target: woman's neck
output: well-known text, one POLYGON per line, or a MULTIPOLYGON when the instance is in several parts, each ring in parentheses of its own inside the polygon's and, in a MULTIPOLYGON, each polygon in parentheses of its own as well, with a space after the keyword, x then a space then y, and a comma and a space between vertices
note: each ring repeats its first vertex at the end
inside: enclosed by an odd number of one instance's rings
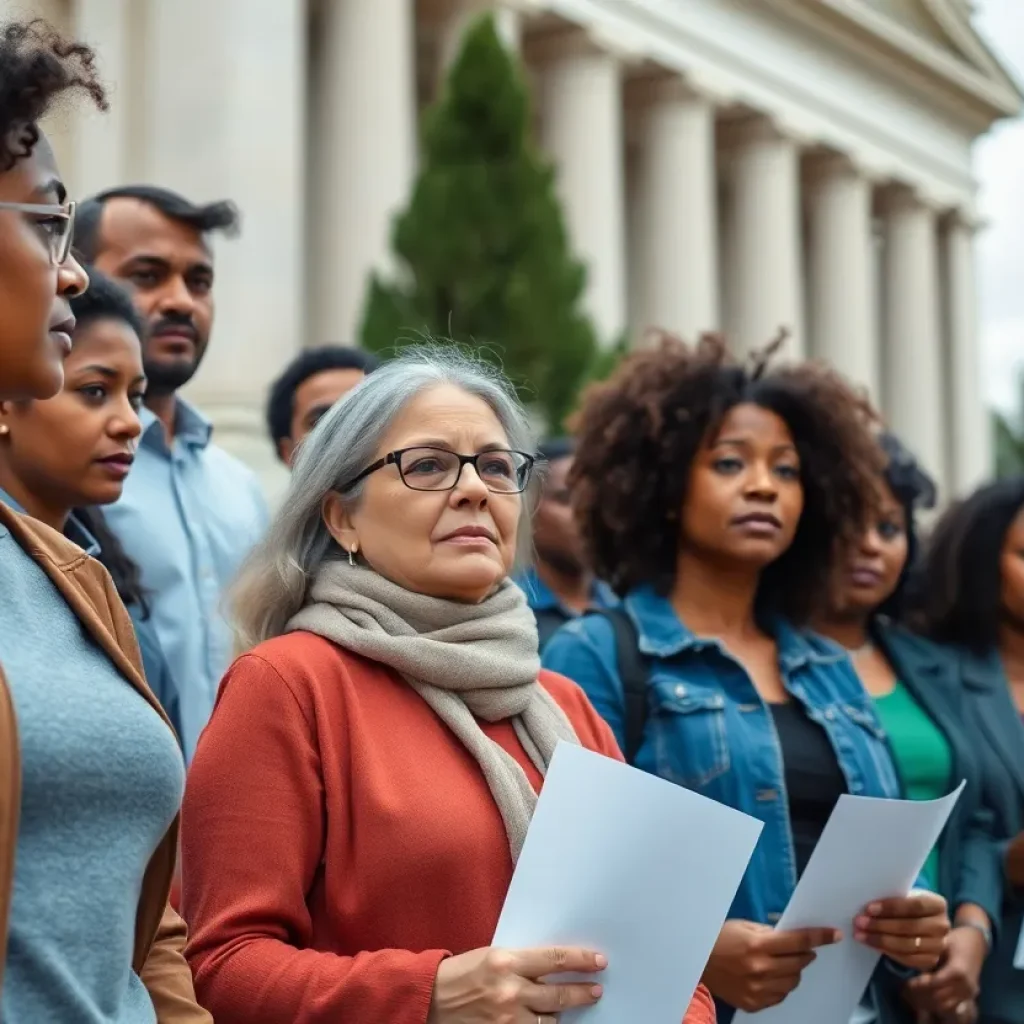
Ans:
POLYGON ((755 603, 760 574, 746 567, 726 567, 711 564, 684 551, 677 559, 676 578, 669 599, 676 613, 689 629, 698 636, 723 638, 734 637, 738 638, 760 632, 755 619, 755 603))
POLYGON ((1024 681, 1024 630, 1018 625, 1010 623, 1005 623, 1000 627, 999 640, 999 651, 1007 676, 1011 681, 1018 682, 1024 681))
POLYGON ((813 627, 815 631, 835 641, 851 652, 865 647, 870 643, 869 622, 868 616, 858 616, 844 617, 824 617, 815 621, 813 627))
POLYGON ((0 464, 0 488, 4 491, 22 507, 27 515, 62 533, 71 510, 62 503, 51 503, 30 492, 20 480, 0 464))

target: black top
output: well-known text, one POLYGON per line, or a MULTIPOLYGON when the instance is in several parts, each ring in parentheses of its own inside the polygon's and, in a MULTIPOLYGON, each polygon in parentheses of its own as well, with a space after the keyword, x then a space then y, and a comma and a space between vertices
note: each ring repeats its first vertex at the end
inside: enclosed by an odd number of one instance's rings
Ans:
POLYGON ((799 702, 791 701, 787 703, 770 705, 781 748, 798 877, 802 874, 840 795, 847 792, 846 781, 824 728, 810 719, 799 702))

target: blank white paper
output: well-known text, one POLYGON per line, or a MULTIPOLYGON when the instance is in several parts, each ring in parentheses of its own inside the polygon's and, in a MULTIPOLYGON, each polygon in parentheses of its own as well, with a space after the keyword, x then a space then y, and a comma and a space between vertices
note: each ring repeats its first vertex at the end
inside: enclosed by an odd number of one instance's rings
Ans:
POLYGON ((824 926, 844 932, 843 942, 817 950, 817 959, 803 972, 799 987, 777 1006, 752 1015, 738 1011, 733 1024, 818 1024, 848 1021, 857 1006, 880 959, 880 954, 852 939, 853 921, 869 903, 881 898, 907 895, 911 891, 966 783, 962 783, 952 794, 935 801, 892 800, 844 795, 838 801, 794 893, 777 927, 782 930, 824 926))
POLYGON ((560 1024, 584 1021, 588 1024, 681 1024, 761 832, 762 822, 625 764, 565 742, 555 751, 497 927, 494 944, 508 949, 570 944, 606 954, 609 968, 596 978, 606 989, 596 1007, 561 1013, 560 1024))

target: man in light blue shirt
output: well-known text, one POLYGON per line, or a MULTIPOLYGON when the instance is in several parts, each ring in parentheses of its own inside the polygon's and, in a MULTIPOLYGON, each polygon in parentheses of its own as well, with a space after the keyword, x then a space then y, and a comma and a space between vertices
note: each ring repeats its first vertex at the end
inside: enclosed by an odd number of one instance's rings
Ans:
POLYGON ((95 267, 127 286, 148 327, 142 356, 149 384, 136 459, 119 502, 105 510, 110 525, 140 568, 152 618, 178 693, 183 746, 189 760, 212 709, 219 682, 232 657, 232 636, 222 610, 224 591, 267 525, 268 512, 257 477, 233 456, 211 443, 212 424, 176 393, 195 374, 206 350, 213 323, 213 255, 207 239, 213 231, 235 233, 239 221, 235 207, 226 201, 199 207, 173 192, 151 186, 130 186, 105 192, 79 206, 75 245, 95 267))

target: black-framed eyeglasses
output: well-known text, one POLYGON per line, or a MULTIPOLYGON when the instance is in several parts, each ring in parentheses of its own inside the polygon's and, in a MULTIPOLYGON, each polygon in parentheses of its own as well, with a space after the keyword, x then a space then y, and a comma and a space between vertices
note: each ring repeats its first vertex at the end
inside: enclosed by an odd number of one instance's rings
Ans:
POLYGON ((38 218, 37 223, 44 233, 49 250, 51 262, 58 266, 65 263, 70 253, 74 234, 74 228, 77 205, 73 200, 63 204, 30 204, 10 202, 0 202, 0 210, 7 210, 28 214, 38 218))
POLYGON ((466 465, 471 464, 488 490, 494 493, 511 494, 523 492, 527 488, 535 461, 533 456, 519 451, 499 449, 467 455, 436 447, 418 446, 390 452, 340 487, 341 492, 347 491, 371 474, 388 465, 395 465, 405 486, 416 491, 447 491, 455 488, 466 465))

